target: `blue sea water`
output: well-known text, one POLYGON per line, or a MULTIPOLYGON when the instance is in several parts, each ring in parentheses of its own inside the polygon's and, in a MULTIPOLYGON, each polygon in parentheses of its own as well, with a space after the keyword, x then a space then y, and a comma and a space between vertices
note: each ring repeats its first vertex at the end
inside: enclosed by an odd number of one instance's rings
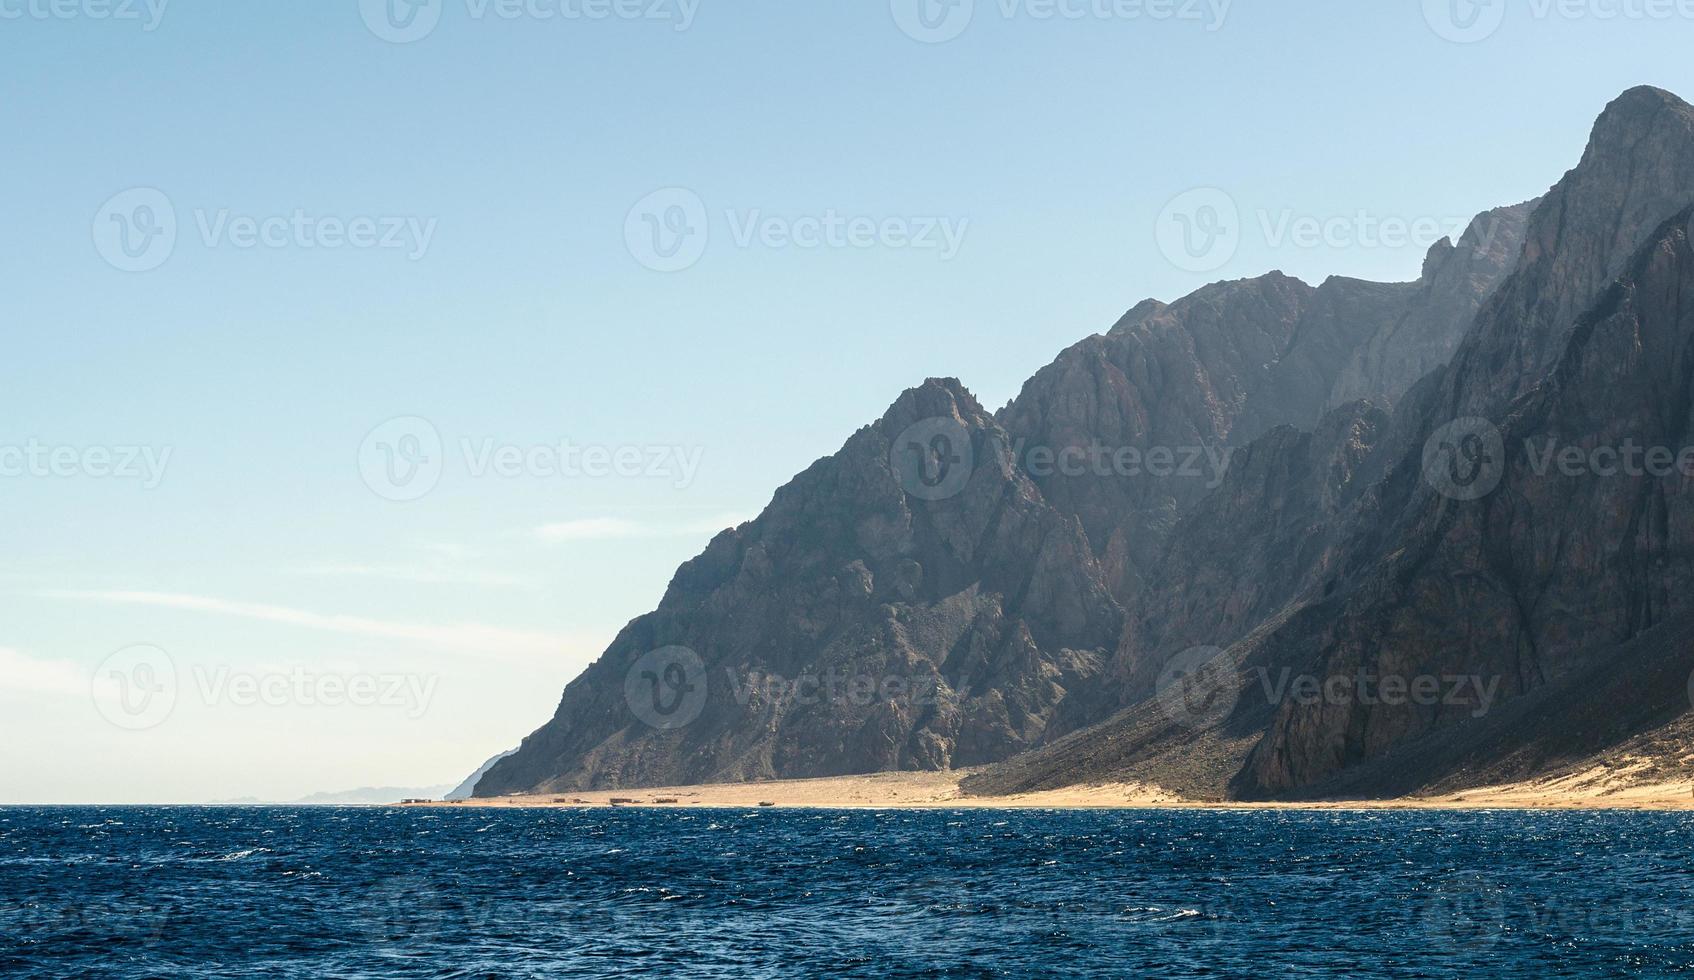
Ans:
POLYGON ((155 977, 794 977, 1259 976, 1650 976, 1694 972, 1694 817, 1667 813, 1027 811, 424 810, 420 809, 112 808, 0 808, 0 975, 155 977))

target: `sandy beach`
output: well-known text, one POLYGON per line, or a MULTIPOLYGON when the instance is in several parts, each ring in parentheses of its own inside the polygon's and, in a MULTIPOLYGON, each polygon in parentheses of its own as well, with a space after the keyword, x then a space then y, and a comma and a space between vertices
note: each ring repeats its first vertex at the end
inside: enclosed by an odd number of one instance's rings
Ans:
POLYGON ((1189 800, 1146 784, 1101 784, 1001 797, 972 796, 961 792, 958 783, 972 771, 901 773, 767 782, 514 796, 418 806, 518 808, 575 807, 738 808, 911 809, 1093 809, 1132 808, 1243 809, 1611 809, 1694 810, 1694 781, 1634 782, 1628 770, 1597 769, 1558 778, 1476 789, 1449 795, 1378 800, 1341 800, 1287 803, 1245 803, 1189 800))

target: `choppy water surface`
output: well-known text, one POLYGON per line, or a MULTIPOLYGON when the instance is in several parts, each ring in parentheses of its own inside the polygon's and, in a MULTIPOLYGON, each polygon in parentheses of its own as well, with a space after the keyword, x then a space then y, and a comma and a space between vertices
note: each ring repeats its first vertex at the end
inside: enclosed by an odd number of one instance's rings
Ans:
POLYGON ((0 976, 625 976, 788 977, 1167 976, 1316 973, 1470 976, 1482 971, 1539 976, 1667 975, 1694 971, 1694 817, 1672 814, 1104 812, 539 811, 169 808, 0 808, 0 976))

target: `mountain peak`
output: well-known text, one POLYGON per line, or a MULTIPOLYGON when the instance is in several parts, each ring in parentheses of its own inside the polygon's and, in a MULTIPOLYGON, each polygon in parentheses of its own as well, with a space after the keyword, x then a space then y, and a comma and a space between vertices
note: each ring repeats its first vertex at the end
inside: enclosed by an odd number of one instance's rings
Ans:
POLYGON ((884 415, 882 421, 884 425, 901 427, 925 420, 937 418, 954 418, 973 427, 987 424, 988 415, 971 392, 956 378, 930 377, 920 385, 904 391, 884 415))
POLYGON ((1590 144, 1631 142, 1646 134, 1657 122, 1659 115, 1668 112, 1680 114, 1694 120, 1694 107, 1673 93, 1653 86, 1643 85, 1629 89, 1608 104, 1596 121, 1590 144))

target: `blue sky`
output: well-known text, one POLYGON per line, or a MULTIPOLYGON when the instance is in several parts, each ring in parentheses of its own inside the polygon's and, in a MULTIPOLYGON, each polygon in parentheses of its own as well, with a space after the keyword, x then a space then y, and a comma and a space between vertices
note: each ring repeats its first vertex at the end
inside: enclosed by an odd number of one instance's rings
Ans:
POLYGON ((1469 8, 1466 0, 1196 4, 980 0, 916 20, 918 0, 862 3, 440 0, 402 30, 374 0, 283 4, 208 0, 0 0, 0 128, 12 138, 0 188, 6 357, 0 365, 0 487, 10 515, 0 556, 0 802, 178 801, 453 782, 550 716, 560 691, 628 620, 655 605, 676 565, 928 375, 958 376, 993 408, 1055 354, 1149 295, 1170 300, 1207 281, 1281 270, 1303 277, 1415 278, 1427 240, 1382 243, 1368 231, 1385 221, 1445 231, 1476 211, 1538 195, 1578 159, 1594 115, 1635 83, 1694 92, 1694 20, 1635 2, 1469 8), (1238 240, 1195 261, 1171 253, 1168 205, 1197 188, 1233 208, 1238 240), (168 717, 113 716, 108 679, 141 663, 174 671, 168 717), (1316 246, 1293 234, 1300 222, 1332 231, 1316 246), (391 484, 425 457, 423 483, 391 484))

